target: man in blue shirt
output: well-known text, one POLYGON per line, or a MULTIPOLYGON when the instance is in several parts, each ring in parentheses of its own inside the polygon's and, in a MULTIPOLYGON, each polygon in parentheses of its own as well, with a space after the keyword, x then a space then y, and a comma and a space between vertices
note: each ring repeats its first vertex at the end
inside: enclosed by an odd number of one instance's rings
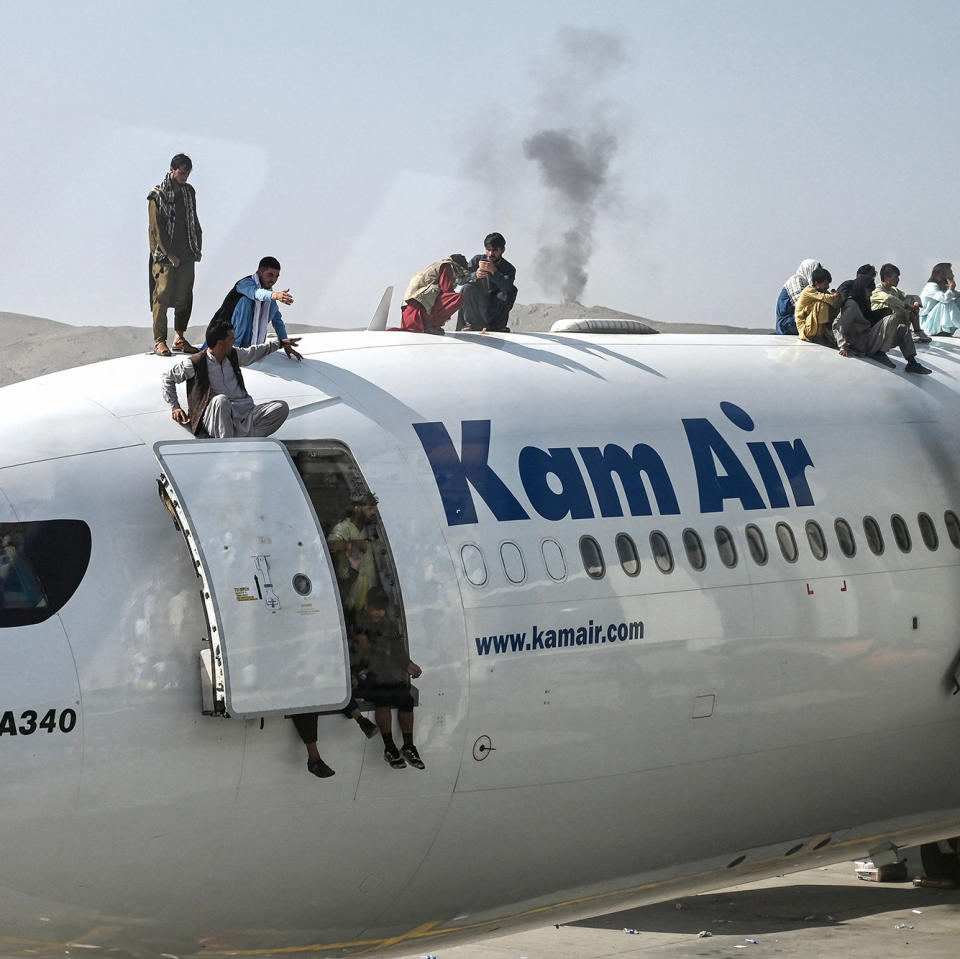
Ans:
MULTIPOLYGON (((266 339, 268 324, 273 326, 278 339, 283 343, 288 337, 277 302, 290 306, 294 301, 288 290, 276 291, 272 290, 280 275, 280 263, 275 257, 265 256, 261 260, 255 273, 239 280, 228 293, 213 319, 226 321, 233 326, 236 347, 245 347, 262 344, 266 339)), ((284 349, 288 356, 298 354, 289 346, 284 344, 284 349)))

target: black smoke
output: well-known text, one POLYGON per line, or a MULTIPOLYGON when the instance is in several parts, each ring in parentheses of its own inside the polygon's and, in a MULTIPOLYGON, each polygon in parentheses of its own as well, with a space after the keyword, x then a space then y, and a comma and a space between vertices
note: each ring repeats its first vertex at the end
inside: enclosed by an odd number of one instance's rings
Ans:
POLYGON ((588 280, 587 268, 594 249, 593 238, 598 214, 615 199, 609 171, 618 146, 613 106, 602 95, 603 81, 625 60, 621 40, 613 34, 567 27, 560 30, 549 66, 539 71, 538 113, 564 120, 562 124, 545 126, 523 140, 524 157, 536 163, 552 206, 543 226, 543 237, 534 265, 535 276, 544 290, 561 292, 564 302, 578 302, 588 280))

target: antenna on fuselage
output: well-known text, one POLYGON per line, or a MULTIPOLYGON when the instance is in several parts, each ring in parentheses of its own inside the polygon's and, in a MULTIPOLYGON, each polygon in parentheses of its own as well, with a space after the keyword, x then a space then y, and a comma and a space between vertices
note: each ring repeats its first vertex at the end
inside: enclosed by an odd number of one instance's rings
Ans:
POLYGON ((393 293, 393 285, 387 287, 375 312, 367 328, 372 331, 382 331, 386 329, 387 322, 393 293))

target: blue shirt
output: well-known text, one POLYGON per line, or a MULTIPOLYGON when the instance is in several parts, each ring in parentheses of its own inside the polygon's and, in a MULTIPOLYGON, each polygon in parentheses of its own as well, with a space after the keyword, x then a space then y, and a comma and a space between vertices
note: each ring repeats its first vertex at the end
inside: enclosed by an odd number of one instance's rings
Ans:
POLYGON ((236 285, 236 289, 241 295, 232 315, 232 323, 234 331, 236 347, 247 347, 253 345, 253 325, 254 309, 257 301, 269 301, 269 314, 268 321, 273 327, 280 341, 289 337, 281 318, 281 314, 276 301, 272 300, 272 290, 260 287, 251 275, 239 281, 236 285))

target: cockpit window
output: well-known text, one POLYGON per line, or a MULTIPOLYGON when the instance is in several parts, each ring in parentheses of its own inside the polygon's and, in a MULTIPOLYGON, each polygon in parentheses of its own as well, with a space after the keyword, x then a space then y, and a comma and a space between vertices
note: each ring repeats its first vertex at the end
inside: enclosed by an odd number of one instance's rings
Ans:
POLYGON ((76 591, 87 569, 91 552, 91 534, 87 524, 79 520, 50 520, 33 522, 0 523, 0 628, 30 625, 42 622, 57 613, 76 591))

